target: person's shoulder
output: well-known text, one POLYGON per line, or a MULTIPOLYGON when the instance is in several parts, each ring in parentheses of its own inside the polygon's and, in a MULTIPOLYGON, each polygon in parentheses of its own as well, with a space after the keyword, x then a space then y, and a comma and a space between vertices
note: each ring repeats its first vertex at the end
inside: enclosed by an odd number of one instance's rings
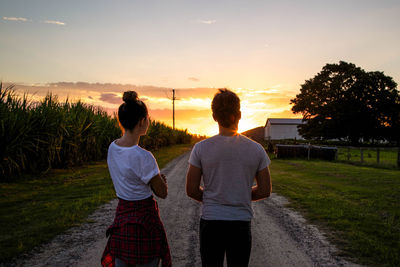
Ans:
POLYGON ((137 147, 137 153, 144 157, 152 157, 154 158, 153 154, 148 150, 146 150, 146 149, 139 146, 135 146, 137 147))
POLYGON ((114 140, 110 143, 109 148, 109 149, 114 148, 115 148, 115 143, 117 139, 115 140, 114 140))
POLYGON ((216 135, 211 137, 210 137, 200 141, 195 144, 195 146, 199 146, 198 147, 202 146, 206 146, 215 142, 215 141, 218 137, 218 135, 216 135))
POLYGON ((256 149, 260 151, 264 151, 265 149, 261 144, 249 138, 248 137, 241 134, 238 136, 240 136, 241 142, 245 144, 247 146, 253 149, 256 149))
POLYGON ((108 147, 108 154, 113 153, 117 153, 118 151, 118 147, 115 142, 117 141, 115 140, 113 141, 112 141, 108 147))
POLYGON ((240 134, 238 135, 241 141, 250 145, 261 147, 263 146, 259 143, 253 140, 242 134, 240 134))

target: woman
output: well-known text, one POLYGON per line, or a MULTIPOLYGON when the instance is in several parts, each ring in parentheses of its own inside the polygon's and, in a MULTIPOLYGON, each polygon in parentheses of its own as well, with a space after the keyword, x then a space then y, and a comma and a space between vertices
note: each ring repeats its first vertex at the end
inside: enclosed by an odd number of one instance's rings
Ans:
POLYGON ((138 97, 135 91, 126 91, 123 96, 124 103, 118 109, 118 119, 124 131, 123 136, 111 143, 109 147, 107 161, 109 170, 119 201, 114 222, 107 230, 106 234, 109 238, 101 260, 103 266, 112 267, 120 267, 131 266, 142 267, 159 266, 160 260, 163 266, 171 266, 171 258, 164 228, 160 218, 157 202, 153 197, 153 193, 159 197, 165 199, 168 191, 166 177, 160 173, 155 157, 148 151, 138 146, 140 137, 146 134, 149 124, 149 120, 147 107, 138 97))

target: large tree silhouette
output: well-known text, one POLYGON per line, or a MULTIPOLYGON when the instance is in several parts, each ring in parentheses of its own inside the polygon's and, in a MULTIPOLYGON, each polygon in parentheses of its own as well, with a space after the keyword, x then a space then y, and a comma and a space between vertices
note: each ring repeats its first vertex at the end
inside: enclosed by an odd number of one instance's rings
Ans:
POLYGON ((367 72, 351 63, 340 61, 339 64, 326 64, 318 74, 301 85, 300 94, 291 100, 293 113, 302 113, 304 119, 307 123, 299 126, 299 133, 307 139, 333 139, 348 140, 355 144, 362 140, 367 141, 386 140, 399 143, 400 134, 400 95, 395 81, 390 77, 379 71, 367 72))

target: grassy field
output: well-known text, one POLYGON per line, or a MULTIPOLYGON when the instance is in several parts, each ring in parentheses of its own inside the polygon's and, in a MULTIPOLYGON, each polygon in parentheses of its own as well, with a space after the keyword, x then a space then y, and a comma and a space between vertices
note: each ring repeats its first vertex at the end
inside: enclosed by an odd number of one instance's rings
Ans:
MULTIPOLYGON (((0 183, 0 251, 0 262, 7 261, 21 253, 31 250, 35 246, 47 241, 71 227, 81 223, 100 205, 116 197, 108 171, 107 165, 104 161, 73 169, 65 170, 53 170, 40 177, 30 177, 22 178, 16 182, 0 183)), ((186 144, 162 148, 154 153, 160 168, 177 156, 189 150, 191 145, 186 144)))
MULTIPOLYGON (((362 148, 363 158, 363 164, 373 166, 390 167, 394 168, 397 167, 397 160, 398 148, 380 148, 379 153, 379 163, 377 163, 377 148, 362 148)), ((361 163, 361 152, 360 148, 351 148, 339 147, 338 152, 338 161, 348 162, 353 163, 361 163), (348 157, 349 154, 349 159, 348 157)))
MULTIPOLYGON (((400 266, 400 171, 359 166, 333 162, 273 159, 271 170, 274 191, 291 199, 291 208, 300 210, 310 222, 316 224, 328 233, 328 238, 342 249, 340 254, 358 259, 362 264, 385 266, 400 266)), ((105 162, 99 162, 79 168, 67 170, 53 170, 44 176, 20 180, 16 182, 0 183, 0 210, 1 214, 0 229, 0 263, 5 261, 40 244, 49 240, 56 235, 75 225, 85 222, 87 215, 94 211, 97 207, 115 197, 115 195, 105 162)), ((179 145, 160 149, 154 153, 161 168, 173 158, 190 149, 190 145, 179 145)))
POLYGON ((299 210, 313 223, 318 225, 328 233, 328 238, 342 249, 341 254, 358 259, 361 263, 373 266, 400 266, 400 171, 357 166, 340 163, 317 161, 293 160, 280 160, 274 159, 271 166, 271 171, 273 183, 273 191, 290 198, 292 208, 299 210))

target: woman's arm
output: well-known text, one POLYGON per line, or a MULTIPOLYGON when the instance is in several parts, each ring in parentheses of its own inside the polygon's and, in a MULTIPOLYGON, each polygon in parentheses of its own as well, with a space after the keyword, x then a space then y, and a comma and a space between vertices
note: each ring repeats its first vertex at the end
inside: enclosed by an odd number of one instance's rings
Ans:
POLYGON ((168 192, 168 188, 166 178, 164 174, 157 174, 157 175, 153 177, 150 181, 150 185, 152 189, 156 196, 157 196, 164 199, 167 197, 168 192))
POLYGON ((189 168, 187 173, 186 182, 186 192, 188 196, 200 202, 202 202, 203 196, 203 189, 200 185, 202 175, 202 171, 201 169, 190 164, 189 163, 189 168))
POLYGON ((256 182, 257 182, 256 186, 252 186, 252 201, 255 201, 263 199, 269 197, 272 189, 271 179, 269 170, 268 166, 262 170, 256 173, 256 182))

